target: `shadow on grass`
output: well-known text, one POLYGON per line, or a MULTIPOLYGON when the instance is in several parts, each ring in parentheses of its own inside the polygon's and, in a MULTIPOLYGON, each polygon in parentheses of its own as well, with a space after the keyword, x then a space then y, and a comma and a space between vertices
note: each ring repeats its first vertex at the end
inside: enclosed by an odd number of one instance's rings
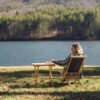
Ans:
MULTIPOLYGON (((35 76, 34 71, 30 70, 26 71, 21 71, 7 72, 0 72, 0 78, 7 78, 5 79, 10 78, 16 78, 16 79, 28 77, 34 77, 35 76)), ((39 75, 46 76, 50 75, 48 74, 50 73, 46 70, 40 70, 39 73, 39 75)), ((54 74, 52 75, 59 75, 59 72, 55 71, 51 72, 54 74)))
MULTIPOLYGON (((29 70, 27 71, 21 71, 7 72, 0 72, 0 78, 2 76, 4 78, 11 78, 15 77, 17 79, 18 78, 22 78, 34 76, 34 71, 33 70, 29 70)), ((87 70, 83 70, 84 77, 85 76, 99 76, 100 74, 100 67, 99 69, 87 70)), ((40 70, 39 73, 41 75, 48 76, 48 73, 50 73, 46 70, 40 70)), ((53 69, 52 73, 55 77, 55 75, 58 76, 56 75, 60 76, 59 75, 61 76, 59 72, 60 71, 54 70, 53 69)))
POLYGON ((22 92, 0 92, 1 97, 2 96, 6 96, 7 95, 11 96, 14 95, 12 96, 16 95, 14 96, 19 95, 32 95, 36 96, 39 95, 44 96, 42 95, 46 96, 47 95, 52 96, 56 96, 63 97, 64 100, 100 100, 100 91, 96 91, 90 92, 91 91, 83 92, 64 92, 60 91, 62 92, 57 91, 51 92, 31 92, 33 91, 29 92, 24 92, 26 91, 22 92))
MULTIPOLYGON (((10 78, 14 77, 19 78, 29 77, 33 75, 34 75, 34 71, 30 70, 26 71, 21 71, 7 72, 0 72, 0 76, 7 78, 7 77, 10 78)), ((39 74, 45 75, 48 75, 49 72, 46 70, 41 70, 40 69, 39 74)), ((55 75, 56 74, 59 73, 57 71, 53 71, 55 75)))
POLYGON ((35 72, 31 70, 29 71, 20 71, 8 72, 0 72, 0 76, 4 77, 5 78, 10 78, 14 77, 19 78, 29 77, 33 75, 32 74, 35 72))
POLYGON ((83 75, 86 76, 100 76, 100 67, 92 67, 94 68, 91 67, 89 68, 85 68, 83 71, 83 75))
MULTIPOLYGON (((26 71, 27 70, 24 71, 18 71, 10 72, 10 71, 8 72, 4 71, 6 72, 0 72, 0 83, 7 83, 5 82, 10 83, 14 82, 12 83, 17 82, 18 79, 22 79, 23 81, 27 81, 28 77, 30 81, 30 77, 32 81, 32 78, 34 82, 35 78, 34 70, 30 70, 26 71), (27 79, 26 80, 26 78, 27 78, 27 79)), ((40 70, 39 73, 40 76, 46 78, 44 77, 48 77, 49 73, 47 70, 40 70)), ((53 75, 55 76, 59 76, 59 73, 57 71, 53 71, 53 75)))
MULTIPOLYGON (((30 70, 26 71, 27 70, 23 71, 25 70, 21 71, 17 71, 11 72, 10 71, 8 72, 4 71, 6 72, 0 72, 0 83, 6 83, 6 82, 10 83, 14 82, 13 83, 17 81, 17 79, 22 79, 28 82, 30 82, 26 79, 24 78, 33 78, 33 80, 31 79, 33 81, 34 81, 35 75, 34 74, 34 70, 30 70)), ((92 76, 90 77, 95 76, 100 76, 100 68, 91 68, 93 69, 89 68, 85 68, 87 69, 83 70, 83 76, 92 76)), ((54 70, 52 71, 53 77, 53 78, 57 79, 61 76, 59 72, 59 70, 54 70)), ((44 79, 46 77, 48 77, 48 73, 50 73, 46 70, 40 70, 39 73, 41 76, 42 77, 43 75, 44 79)), ((29 84, 28 87, 31 87, 29 84)), ((58 85, 59 87, 59 84, 58 85)), ((61 87, 61 84, 60 85, 61 87)))
MULTIPOLYGON (((50 83, 43 83, 39 84, 41 83, 33 84, 27 83, 23 83, 23 85, 21 84, 10 85, 9 88, 14 89, 26 88, 30 89, 31 88, 48 88, 52 87, 53 88, 57 88, 67 86, 69 86, 69 84, 67 83, 55 82, 54 81, 52 86, 50 83)), ((73 82, 72 84, 74 84, 73 82)), ((76 85, 77 85, 77 84, 76 83, 76 85)))

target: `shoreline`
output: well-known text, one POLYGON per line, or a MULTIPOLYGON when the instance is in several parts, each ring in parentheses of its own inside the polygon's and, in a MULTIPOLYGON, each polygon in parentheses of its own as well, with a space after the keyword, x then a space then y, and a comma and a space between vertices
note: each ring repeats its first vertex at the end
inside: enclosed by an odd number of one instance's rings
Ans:
MULTIPOLYGON (((21 65, 23 66, 19 65, 21 66, 17 65, 19 66, 15 65, 16 66, 0 66, 0 68, 32 68, 32 66, 34 70, 34 67, 31 65, 21 65)), ((100 67, 100 65, 84 65, 84 67, 100 67)), ((57 68, 55 67, 60 68, 62 69, 64 67, 58 66, 57 65, 53 68, 57 68)), ((42 66, 42 68, 43 68, 43 67, 42 66)), ((46 66, 46 68, 47 68, 47 67, 46 66)))
POLYGON ((6 42, 13 41, 11 42, 18 41, 100 41, 100 39, 90 39, 92 40, 88 39, 9 39, 5 40, 1 39, 0 42, 4 42, 8 41, 6 42))

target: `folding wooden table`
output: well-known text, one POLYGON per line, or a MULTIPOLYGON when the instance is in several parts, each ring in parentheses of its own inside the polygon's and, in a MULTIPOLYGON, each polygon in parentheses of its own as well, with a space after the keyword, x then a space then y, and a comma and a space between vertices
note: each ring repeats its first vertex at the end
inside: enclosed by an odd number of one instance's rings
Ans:
POLYGON ((55 67, 55 64, 50 62, 48 63, 32 63, 32 64, 34 68, 36 80, 35 79, 36 84, 38 82, 39 72, 39 67, 48 67, 49 69, 48 68, 49 72, 49 76, 48 74, 49 78, 49 82, 52 84, 53 83, 52 76, 52 67, 55 67))

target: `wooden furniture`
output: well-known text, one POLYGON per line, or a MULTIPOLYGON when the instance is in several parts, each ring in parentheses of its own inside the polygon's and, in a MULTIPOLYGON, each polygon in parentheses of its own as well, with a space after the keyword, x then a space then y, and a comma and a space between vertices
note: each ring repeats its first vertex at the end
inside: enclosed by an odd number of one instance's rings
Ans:
POLYGON ((55 64, 53 63, 47 62, 49 63, 32 63, 32 64, 34 68, 36 80, 35 79, 36 83, 38 82, 39 74, 39 68, 42 67, 48 67, 49 69, 49 82, 52 83, 53 83, 52 76, 52 67, 55 67, 55 64))
POLYGON ((85 62, 86 57, 84 56, 71 56, 69 60, 69 63, 68 63, 66 68, 65 69, 63 76, 63 80, 62 81, 74 79, 76 83, 77 80, 80 84, 82 82, 80 82, 82 71, 82 69, 85 62))

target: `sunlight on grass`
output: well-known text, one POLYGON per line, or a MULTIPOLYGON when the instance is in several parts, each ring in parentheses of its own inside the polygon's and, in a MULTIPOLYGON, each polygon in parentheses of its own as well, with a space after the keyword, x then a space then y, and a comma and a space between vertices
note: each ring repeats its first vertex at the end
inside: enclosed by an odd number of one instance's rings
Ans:
MULTIPOLYGON (((20 100, 18 99, 25 100, 88 100, 99 100, 100 98, 100 67, 96 68, 97 67, 89 68, 87 67, 83 69, 83 73, 84 77, 82 80, 82 85, 76 84, 69 85, 66 83, 61 83, 61 76, 59 73, 60 70, 61 72, 62 67, 57 67, 53 68, 52 74, 53 72, 53 78, 54 84, 53 86, 49 86, 49 84, 43 82, 35 84, 34 79, 34 68, 31 66, 23 67, 19 67, 15 66, 17 67, 0 67, 0 100, 20 100)), ((40 70, 40 74, 41 78, 42 78, 46 79, 48 74, 48 69, 46 68, 41 68, 40 70)))

